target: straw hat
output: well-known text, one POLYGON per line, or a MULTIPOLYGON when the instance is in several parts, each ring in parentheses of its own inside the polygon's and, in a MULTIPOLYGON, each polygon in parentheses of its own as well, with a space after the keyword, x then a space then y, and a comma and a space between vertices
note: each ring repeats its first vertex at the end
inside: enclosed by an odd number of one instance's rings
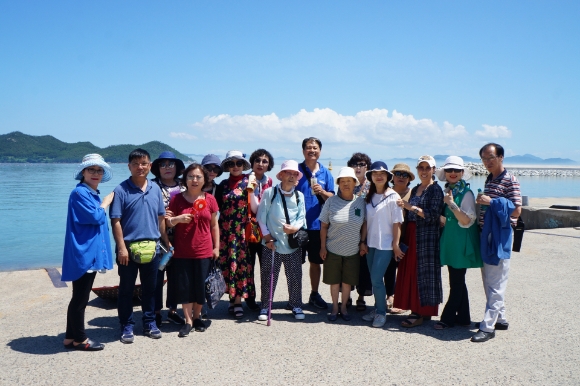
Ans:
POLYGON ((445 169, 459 169, 464 171, 462 179, 465 180, 469 180, 472 176, 471 170, 464 168, 464 162, 462 158, 458 156, 449 156, 445 161, 443 166, 436 171, 435 174, 440 181, 445 181, 446 179, 445 173, 445 169))
POLYGON ((410 181, 413 181, 415 178, 415 176, 408 165, 404 163, 397 163, 391 170, 392 173, 394 173, 398 171, 401 172, 405 172, 409 174, 411 176, 410 181))
POLYGON ((74 175, 74 180, 81 180, 83 170, 89 167, 93 166, 97 166, 101 167, 104 171, 103 177, 101 181, 104 182, 110 181, 113 175, 111 168, 104 160, 102 156, 98 154, 88 154, 83 157, 82 162, 78 165, 74 175))

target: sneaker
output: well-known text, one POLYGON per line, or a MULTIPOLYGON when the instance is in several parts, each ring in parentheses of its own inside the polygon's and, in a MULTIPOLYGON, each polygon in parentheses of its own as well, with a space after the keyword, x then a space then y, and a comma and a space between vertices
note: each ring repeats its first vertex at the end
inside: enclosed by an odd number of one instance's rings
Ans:
POLYGON ((317 292, 312 292, 309 298, 309 304, 314 306, 320 309, 326 309, 328 308, 328 304, 322 299, 321 295, 317 292))
POLYGON ((155 315, 155 319, 156 325, 160 327, 162 324, 162 316, 159 312, 159 314, 156 313, 155 315))
POLYGON ((144 330, 144 335, 154 339, 159 339, 163 336, 161 332, 158 328, 155 322, 151 322, 148 327, 148 328, 144 330))
POLYGON ((373 327, 379 328, 383 327, 386 322, 386 315, 376 314, 373 321, 372 326, 373 327))
POLYGON ((122 334, 121 339, 120 339, 122 343, 133 343, 134 341, 133 325, 128 324, 123 327, 123 331, 122 334))
POLYGON ((297 307, 293 309, 292 312, 294 315, 295 319, 300 320, 301 320, 305 319, 305 315, 302 310, 301 308, 297 307))
POLYGON ((362 319, 368 322, 370 322, 374 321, 375 315, 376 315, 376 311, 374 310, 368 314, 363 316, 362 319))
POLYGON ((183 325, 185 324, 185 320, 176 312, 177 311, 171 312, 172 311, 168 312, 167 319, 174 323, 175 324, 179 325, 183 325))
POLYGON ((192 328, 192 325, 188 324, 184 324, 184 325, 180 330, 178 334, 178 337, 187 337, 189 334, 192 328))
POLYGON ((258 320, 261 321, 266 321, 268 318, 268 309, 261 309, 259 316, 258 315, 258 320))

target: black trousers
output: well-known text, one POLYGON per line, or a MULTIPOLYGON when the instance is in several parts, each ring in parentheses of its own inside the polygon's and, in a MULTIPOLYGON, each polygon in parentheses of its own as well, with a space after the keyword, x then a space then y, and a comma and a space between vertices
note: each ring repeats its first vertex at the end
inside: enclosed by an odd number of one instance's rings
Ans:
POLYGON ((465 282, 466 268, 458 269, 448 266, 450 289, 448 300, 441 315, 440 321, 450 326, 454 326, 456 322, 461 325, 467 325, 471 323, 469 306, 468 291, 465 282))
MULTIPOLYGON (((263 245, 260 243, 248 243, 248 245, 249 255, 247 260, 248 264, 252 265, 253 269, 251 271, 251 277, 253 280, 254 276, 256 259, 256 253, 258 256, 258 258, 261 266, 262 262, 262 251, 263 245)), ((248 296, 248 299, 253 300, 255 300, 255 295, 252 297, 248 296)))
POLYGON ((86 273, 78 279, 72 282, 73 289, 72 294, 72 298, 69 304, 67 314, 67 324, 65 338, 68 339, 72 339, 78 343, 84 342, 87 338, 85 331, 84 319, 86 306, 87 306, 90 294, 96 274, 96 272, 91 273, 86 273))

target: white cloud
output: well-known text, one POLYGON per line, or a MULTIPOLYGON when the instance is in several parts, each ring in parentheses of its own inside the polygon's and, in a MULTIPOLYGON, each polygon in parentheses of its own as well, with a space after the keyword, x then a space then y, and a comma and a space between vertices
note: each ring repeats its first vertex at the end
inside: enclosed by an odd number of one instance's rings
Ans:
POLYGON ((476 131, 475 134, 477 137, 485 139, 510 138, 512 137, 512 132, 505 126, 495 126, 484 124, 481 126, 485 129, 482 131, 476 131))
MULTIPOLYGON (((304 137, 315 136, 321 138, 325 144, 384 145, 403 147, 421 145, 435 146, 448 145, 450 141, 461 141, 469 136, 463 125, 454 125, 446 121, 441 125, 430 119, 417 119, 412 115, 405 115, 394 110, 390 116, 387 109, 377 109, 361 111, 353 115, 342 115, 329 108, 311 110, 300 110, 297 114, 281 118, 274 113, 267 115, 241 115, 233 116, 226 114, 205 117, 192 125, 193 131, 197 136, 220 141, 261 142, 300 143, 304 137)), ((186 133, 171 133, 172 136, 179 134, 180 138, 185 138, 186 133)))
POLYGON ((194 135, 188 134, 189 133, 177 132, 171 132, 170 135, 173 138, 185 139, 190 140, 195 140, 198 138, 194 135))

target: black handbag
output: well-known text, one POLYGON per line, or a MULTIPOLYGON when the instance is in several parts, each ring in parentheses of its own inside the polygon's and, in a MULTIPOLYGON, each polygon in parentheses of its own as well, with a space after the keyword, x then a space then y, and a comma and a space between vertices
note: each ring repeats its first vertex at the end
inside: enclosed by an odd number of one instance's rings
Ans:
MULTIPOLYGON (((295 233, 288 235, 288 243, 290 247, 294 249, 299 248, 304 248, 308 243, 309 239, 307 231, 303 227, 295 233)), ((281 194, 282 201, 284 209, 286 219, 286 223, 290 225, 291 224, 284 195, 281 194)), ((296 198, 298 204, 299 202, 299 196, 297 191, 295 193, 296 198)))
POLYGON ((223 295, 226 291, 226 284, 221 271, 217 266, 214 260, 212 258, 209 275, 205 281, 205 295, 206 299, 209 309, 214 309, 223 295))

